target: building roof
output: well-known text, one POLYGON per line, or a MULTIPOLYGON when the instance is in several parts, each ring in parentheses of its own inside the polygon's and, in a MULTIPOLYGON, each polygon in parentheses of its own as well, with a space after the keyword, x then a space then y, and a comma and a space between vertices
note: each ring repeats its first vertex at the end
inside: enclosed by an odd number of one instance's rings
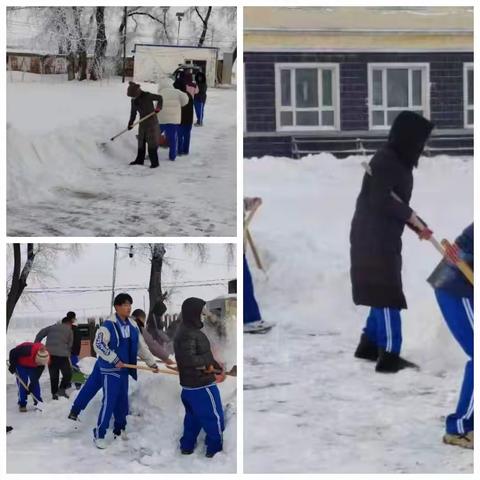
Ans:
POLYGON ((181 45, 159 44, 153 44, 135 43, 132 52, 135 53, 136 51, 136 47, 139 46, 153 47, 174 48, 180 48, 199 49, 203 49, 218 50, 218 47, 201 47, 189 45, 181 45))
POLYGON ((244 12, 244 51, 255 50, 289 49, 298 50, 398 50, 452 50, 473 51, 473 7, 279 7, 245 7, 244 12))

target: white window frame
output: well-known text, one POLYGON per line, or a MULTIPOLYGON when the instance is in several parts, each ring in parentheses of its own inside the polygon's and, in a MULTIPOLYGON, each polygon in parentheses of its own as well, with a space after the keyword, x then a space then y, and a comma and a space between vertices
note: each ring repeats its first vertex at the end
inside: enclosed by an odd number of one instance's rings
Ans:
POLYGON ((463 66, 463 87, 464 93, 463 97, 464 101, 464 128, 473 129, 475 124, 468 124, 468 110, 474 111, 474 105, 468 105, 468 70, 474 70, 474 66, 472 62, 466 62, 463 66))
POLYGON ((276 121, 276 131, 338 131, 340 128, 340 88, 339 63, 328 63, 312 62, 298 63, 295 62, 291 63, 275 63, 275 99, 276 121), (291 81, 291 91, 292 107, 283 107, 281 104, 281 70, 290 69, 294 70, 299 68, 318 69, 327 69, 332 70, 332 107, 325 108, 321 105, 323 93, 322 86, 322 74, 317 75, 318 79, 318 88, 319 106, 309 108, 299 109, 305 111, 319 111, 319 121, 321 121, 321 115, 322 111, 333 111, 334 117, 334 126, 329 126, 315 125, 311 126, 295 125, 282 126, 280 120, 280 115, 282 111, 293 111, 294 124, 296 122, 295 93, 295 74, 292 74, 291 81))
POLYGON ((406 62, 400 63, 387 63, 368 63, 368 112, 369 130, 389 130, 391 126, 385 125, 373 125, 373 110, 380 110, 379 105, 373 106, 373 70, 382 70, 382 87, 383 91, 382 96, 384 104, 382 109, 386 112, 385 119, 387 119, 387 111, 397 111, 417 109, 412 104, 412 92, 409 88, 409 106, 401 107, 387 107, 387 86, 386 71, 390 68, 408 68, 409 86, 412 81, 412 70, 422 69, 422 95, 425 104, 422 107, 424 117, 430 118, 430 67, 429 63, 406 62))

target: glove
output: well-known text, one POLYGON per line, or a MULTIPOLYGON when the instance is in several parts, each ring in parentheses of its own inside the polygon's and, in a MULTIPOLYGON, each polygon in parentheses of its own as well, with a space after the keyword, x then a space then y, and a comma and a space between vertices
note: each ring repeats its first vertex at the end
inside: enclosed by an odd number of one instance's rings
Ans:
POLYGON ((447 242, 441 242, 444 247, 444 257, 447 262, 451 264, 455 265, 461 260, 460 255, 461 250, 460 249, 456 243, 451 244, 447 242))
POLYGON ((128 125, 127 129, 130 130, 134 127, 132 125, 128 125))

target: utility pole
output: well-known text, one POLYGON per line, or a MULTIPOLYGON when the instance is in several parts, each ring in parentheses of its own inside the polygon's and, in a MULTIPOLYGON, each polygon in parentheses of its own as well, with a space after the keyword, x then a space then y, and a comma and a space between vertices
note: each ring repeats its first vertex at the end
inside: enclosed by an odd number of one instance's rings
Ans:
POLYGON ((111 304, 110 315, 113 315, 114 304, 115 294, 116 278, 117 262, 118 258, 117 257, 117 251, 120 249, 128 249, 129 251, 129 258, 133 258, 134 254, 134 247, 135 246, 131 245, 128 247, 120 247, 115 242, 114 246, 114 250, 113 271, 112 285, 111 304))
POLYGON ((180 30, 181 20, 182 20, 185 13, 183 12, 177 12, 176 14, 178 21, 177 39, 177 47, 179 44, 180 30))
POLYGON ((123 60, 122 79, 122 83, 125 83, 126 69, 126 44, 127 24, 127 18, 128 20, 127 11, 127 7, 124 7, 124 19, 123 40, 123 60))

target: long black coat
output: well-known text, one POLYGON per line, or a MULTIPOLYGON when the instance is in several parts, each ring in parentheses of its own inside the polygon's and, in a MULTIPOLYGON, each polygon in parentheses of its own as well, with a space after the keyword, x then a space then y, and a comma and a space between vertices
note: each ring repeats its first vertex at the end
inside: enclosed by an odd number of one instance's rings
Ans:
POLYGON ((402 112, 395 120, 390 132, 388 142, 377 151, 370 162, 372 177, 368 173, 364 175, 360 193, 357 200, 350 233, 351 276, 353 300, 355 304, 382 308, 387 307, 399 309, 408 308, 403 291, 401 274, 402 264, 402 244, 401 237, 406 223, 413 211, 408 205, 411 197, 413 186, 412 170, 418 164, 418 160, 433 127, 431 122, 412 112, 402 112), (405 203, 399 202, 390 195, 394 191, 405 203))
POLYGON ((180 384, 185 387, 195 388, 209 385, 215 382, 215 375, 211 373, 205 373, 204 369, 211 365, 219 369, 221 368, 215 360, 211 351, 210 343, 206 335, 200 331, 203 326, 200 315, 205 303, 203 300, 191 297, 183 302, 182 309, 182 322, 178 328, 174 340, 174 352, 179 372, 180 384))

